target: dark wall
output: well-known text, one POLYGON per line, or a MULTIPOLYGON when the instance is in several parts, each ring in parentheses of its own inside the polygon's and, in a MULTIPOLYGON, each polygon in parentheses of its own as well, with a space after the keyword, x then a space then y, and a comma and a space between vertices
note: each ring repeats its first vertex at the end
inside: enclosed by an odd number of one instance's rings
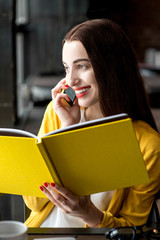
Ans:
POLYGON ((29 0, 29 23, 28 28, 26 34, 26 64, 27 62, 26 71, 26 76, 32 74, 30 75, 38 74, 61 73, 62 70, 61 57, 62 39, 65 33, 71 28, 71 26, 87 19, 86 14, 88 4, 87 0, 50 0, 29 0))
POLYGON ((107 1, 99 0, 100 1, 93 0, 89 0, 89 6, 87 16, 90 18, 108 18, 113 20, 118 23, 122 27, 129 37, 136 51, 139 61, 144 61, 145 51, 148 48, 153 48, 160 49, 160 0, 121 0, 122 1, 116 0, 105 0, 107 1))
POLYGON ((13 51, 12 31, 13 11, 13 1, 11 0, 1 0, 0 3, 0 127, 6 126, 12 126, 12 125, 15 120, 15 83, 14 72, 13 51))
POLYGON ((140 61, 144 61, 145 50, 148 48, 153 48, 160 49, 160 1, 158 0, 140 0, 142 1, 134 0, 130 0, 130 12, 129 10, 126 16, 127 26, 127 31, 128 35, 132 41, 133 44, 138 55, 140 61))

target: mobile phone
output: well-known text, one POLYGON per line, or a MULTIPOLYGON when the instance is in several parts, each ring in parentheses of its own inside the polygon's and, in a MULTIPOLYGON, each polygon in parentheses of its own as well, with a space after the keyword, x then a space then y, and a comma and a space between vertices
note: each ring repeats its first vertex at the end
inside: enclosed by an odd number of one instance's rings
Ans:
POLYGON ((67 94, 70 99, 70 101, 69 101, 65 99, 64 99, 67 104, 67 105, 71 107, 73 104, 76 97, 76 94, 74 90, 69 86, 67 89, 62 89, 61 92, 67 94))

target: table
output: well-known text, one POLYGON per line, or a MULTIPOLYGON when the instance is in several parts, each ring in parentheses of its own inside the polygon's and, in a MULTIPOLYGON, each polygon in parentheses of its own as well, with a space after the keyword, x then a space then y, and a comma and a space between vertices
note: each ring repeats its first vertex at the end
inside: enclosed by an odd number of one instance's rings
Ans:
MULTIPOLYGON (((112 229, 106 228, 29 228, 28 231, 28 240, 41 239, 55 240, 54 239, 54 238, 63 237, 63 238, 67 237, 71 237, 76 239, 77 240, 105 240, 106 238, 104 233, 112 229)), ((158 226, 156 235, 151 234, 147 237, 149 238, 143 238, 145 237, 141 235, 140 231, 136 228, 136 240, 148 239, 153 240, 151 239, 156 239, 160 240, 160 230, 158 226)), ((149 229, 153 231, 157 229, 154 228, 151 228, 149 229)))
POLYGON ((75 237, 76 239, 77 240, 92 240, 90 239, 97 240, 102 240, 106 239, 105 236, 105 232, 109 229, 107 228, 86 228, 88 229, 82 228, 29 228, 28 231, 28 240, 38 239, 44 239, 48 238, 48 239, 56 237, 75 237))

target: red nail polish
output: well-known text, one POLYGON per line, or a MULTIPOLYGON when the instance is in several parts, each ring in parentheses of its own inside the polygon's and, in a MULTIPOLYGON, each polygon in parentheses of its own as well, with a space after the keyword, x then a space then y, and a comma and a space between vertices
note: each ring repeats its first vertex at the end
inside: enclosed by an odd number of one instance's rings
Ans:
POLYGON ((67 83, 65 83, 65 86, 68 90, 69 87, 67 83))
POLYGON ((43 185, 46 187, 48 187, 48 184, 45 182, 43 185))
POLYGON ((41 191, 43 191, 43 187, 41 186, 39 187, 41 191))
POLYGON ((51 183, 49 184, 53 187, 55 187, 55 183, 51 183))

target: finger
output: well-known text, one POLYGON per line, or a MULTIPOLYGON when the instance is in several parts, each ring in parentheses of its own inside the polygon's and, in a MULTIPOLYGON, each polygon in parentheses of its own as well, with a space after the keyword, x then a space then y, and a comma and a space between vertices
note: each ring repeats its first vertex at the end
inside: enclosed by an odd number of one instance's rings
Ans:
POLYGON ((64 206, 65 200, 62 200, 62 203, 61 203, 54 198, 52 194, 48 191, 46 187, 42 186, 39 187, 42 192, 43 190, 43 192, 48 198, 52 203, 58 207, 62 208, 63 204, 64 206))
POLYGON ((57 95, 57 94, 61 92, 61 89, 65 88, 65 85, 61 84, 56 85, 51 91, 53 101, 56 97, 57 95))
POLYGON ((67 94, 62 93, 58 93, 56 97, 53 101, 53 106, 55 110, 57 110, 55 109, 60 110, 57 108, 62 107, 66 109, 68 109, 70 106, 66 103, 70 101, 70 100, 67 94))
POLYGON ((56 184, 53 184, 53 188, 62 195, 63 195, 64 199, 67 199, 63 202, 61 202, 61 208, 67 213, 74 214, 82 211, 83 213, 84 209, 84 206, 89 206, 90 202, 91 202, 90 197, 90 195, 85 196, 81 197, 78 196, 69 191, 63 187, 56 184))
POLYGON ((79 106, 78 102, 78 98, 76 97, 74 101, 73 105, 78 106, 79 106))
POLYGON ((67 89, 68 87, 64 85, 61 84, 58 88, 57 86, 57 89, 52 89, 52 98, 54 102, 58 96, 59 97, 58 100, 61 98, 65 98, 67 101, 71 101, 67 94, 63 92, 60 91, 63 89, 67 89))
POLYGON ((42 185, 39 187, 42 192, 43 190, 43 192, 55 205, 55 199, 54 201, 52 194, 46 189, 48 188, 46 188, 42 185))
POLYGON ((59 207, 63 207, 61 206, 66 204, 66 200, 62 195, 55 191, 53 187, 51 187, 51 185, 45 182, 43 185, 44 186, 40 186, 43 188, 43 191, 48 198, 55 204, 59 207))
POLYGON ((54 183, 54 187, 53 188, 67 199, 71 201, 73 200, 74 202, 74 199, 77 199, 77 196, 65 188, 61 186, 59 186, 59 185, 54 183))
POLYGON ((66 88, 68 87, 65 85, 66 81, 65 78, 60 81, 59 82, 51 91, 52 99, 54 99, 56 97, 57 93, 61 92, 61 89, 66 88))

